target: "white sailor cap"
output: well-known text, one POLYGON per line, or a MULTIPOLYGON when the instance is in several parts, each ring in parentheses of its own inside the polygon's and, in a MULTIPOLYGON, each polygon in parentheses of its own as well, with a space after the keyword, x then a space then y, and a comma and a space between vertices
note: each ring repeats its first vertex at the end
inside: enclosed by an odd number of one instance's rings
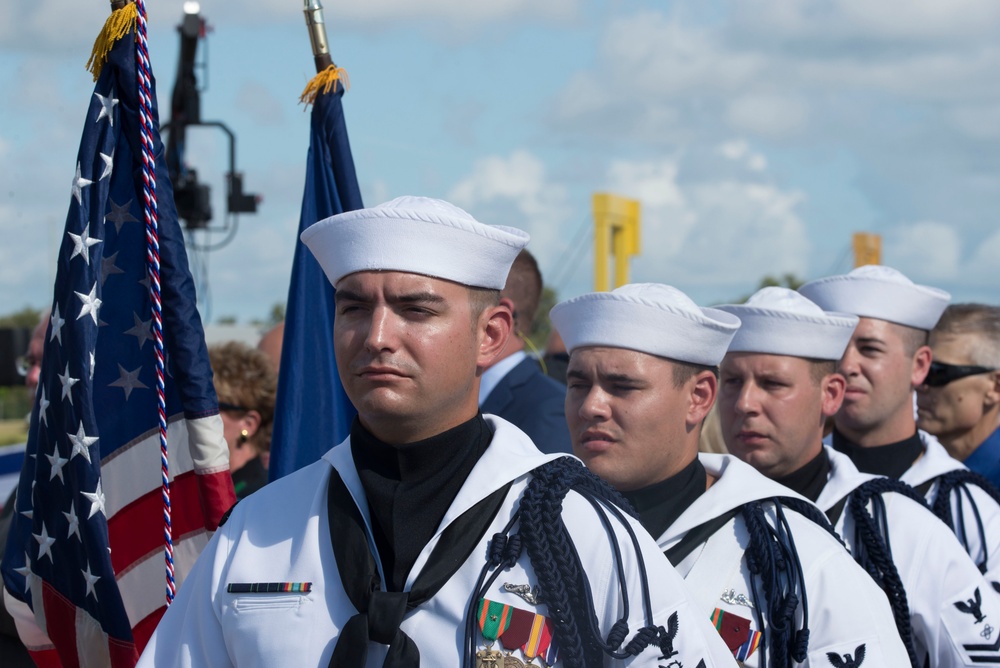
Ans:
POLYGON ((849 274, 827 277, 809 282, 799 288, 799 292, 825 310, 852 314, 886 321, 923 330, 932 330, 950 301, 951 295, 945 291, 932 287, 915 284, 898 270, 880 265, 867 265, 854 269, 849 274))
POLYGON ((817 305, 797 292, 781 287, 766 287, 751 296, 745 304, 722 305, 717 308, 740 317, 742 324, 729 347, 729 352, 750 352, 792 356, 824 360, 839 360, 846 349, 859 319, 855 315, 825 312, 817 305))
POLYGON ((511 264, 530 238, 526 232, 512 227, 486 225, 477 221, 467 212, 445 201, 408 195, 374 207, 339 214, 313 224, 301 234, 301 239, 314 255, 332 284, 336 285, 341 278, 359 271, 396 271, 419 274, 456 282, 467 286, 503 290, 511 264))
POLYGON ((550 318, 564 340, 568 351, 587 346, 603 346, 629 349, 682 362, 711 366, 716 365, 721 361, 733 336, 740 327, 740 318, 716 309, 699 307, 680 290, 668 285, 646 283, 625 285, 611 292, 590 293, 558 303, 550 312, 550 318))

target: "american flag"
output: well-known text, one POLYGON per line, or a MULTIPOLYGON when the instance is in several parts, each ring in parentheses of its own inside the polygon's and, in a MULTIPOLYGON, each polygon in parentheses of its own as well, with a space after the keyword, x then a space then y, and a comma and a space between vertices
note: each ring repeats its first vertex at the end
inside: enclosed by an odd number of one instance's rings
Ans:
MULTIPOLYGON (((332 336, 335 309, 333 289, 316 260, 301 241, 297 239, 290 285, 270 456, 269 478, 274 480, 319 460, 326 451, 346 437, 356 411, 344 392, 335 363, 332 336)), ((306 180, 301 209, 299 234, 316 222, 333 215, 363 207, 348 137, 342 102, 344 87, 338 80, 329 92, 318 93, 312 110, 310 144, 307 160, 306 180)))
MULTIPOLYGON (((61 247, 41 374, 3 567, 3 579, 20 633, 41 665, 133 665, 165 608, 164 528, 150 282, 147 274, 135 37, 131 32, 115 44, 98 79, 90 102, 72 182, 69 211, 61 247)), ((178 585, 226 511, 235 501, 202 326, 158 135, 154 88, 152 92, 158 199, 164 345, 167 358, 166 397, 169 442, 175 571, 178 585)))

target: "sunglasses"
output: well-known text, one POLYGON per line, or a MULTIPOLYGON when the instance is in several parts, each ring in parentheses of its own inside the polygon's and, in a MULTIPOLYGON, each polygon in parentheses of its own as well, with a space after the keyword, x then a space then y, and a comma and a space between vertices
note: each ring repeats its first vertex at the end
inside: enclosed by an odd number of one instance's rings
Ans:
POLYGON ((996 369, 981 366, 969 365, 955 365, 932 361, 926 378, 923 383, 930 387, 942 387, 956 380, 970 376, 996 371, 996 369))
POLYGON ((33 367, 40 364, 40 360, 36 360, 32 354, 26 352, 26 354, 19 356, 15 359, 15 368, 20 377, 26 377, 33 367))

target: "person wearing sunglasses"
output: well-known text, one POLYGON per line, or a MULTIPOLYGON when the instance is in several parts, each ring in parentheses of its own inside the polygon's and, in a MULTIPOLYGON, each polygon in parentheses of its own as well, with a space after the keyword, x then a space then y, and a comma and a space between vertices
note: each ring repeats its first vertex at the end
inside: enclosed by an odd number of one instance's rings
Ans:
POLYGON ((223 427, 223 434, 229 449, 230 469, 237 498, 241 500, 267 484, 267 457, 269 453, 277 384, 277 378, 267 354, 235 340, 208 348, 223 427))
POLYGON ((831 441, 833 448, 849 456, 861 472, 896 478, 910 485, 923 495, 937 516, 948 524, 987 579, 1000 590, 1000 496, 983 477, 975 475, 950 455, 934 436, 916 428, 915 393, 929 374, 933 357, 928 338, 947 306, 951 296, 943 290, 916 284, 896 269, 869 264, 847 274, 819 279, 803 285, 798 291, 825 310, 859 315, 859 323, 838 368, 848 381, 843 405, 835 416, 831 441))
POLYGON ((930 341, 933 357, 927 377, 917 391, 918 426, 937 437, 948 452, 972 470, 984 476, 995 486, 1000 487, 1000 307, 982 304, 956 304, 948 307, 931 333, 930 341))

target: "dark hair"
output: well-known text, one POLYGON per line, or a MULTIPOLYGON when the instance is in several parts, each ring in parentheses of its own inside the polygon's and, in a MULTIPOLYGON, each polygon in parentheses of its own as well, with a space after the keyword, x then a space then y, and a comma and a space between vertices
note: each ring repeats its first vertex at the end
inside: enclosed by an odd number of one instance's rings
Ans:
POLYGON ((718 367, 684 362, 671 359, 672 365, 672 380, 674 387, 679 389, 691 379, 705 371, 710 371, 718 380, 719 374, 718 367))
POLYGON ((469 299, 472 316, 473 326, 475 328, 480 315, 486 310, 499 305, 500 291, 495 289, 474 287, 468 286, 469 299))
POLYGON ((903 342, 905 354, 909 357, 913 357, 919 348, 928 344, 929 336, 929 331, 895 323, 890 323, 900 336, 903 342))
POLYGON ((834 360, 826 360, 806 358, 810 368, 810 375, 814 383, 818 385, 826 376, 837 372, 838 366, 838 361, 834 360))
POLYGON ((531 334, 543 289, 543 279, 537 262, 533 255, 527 250, 522 250, 515 259, 510 271, 504 288, 501 295, 511 300, 514 304, 515 329, 525 335, 531 334))

